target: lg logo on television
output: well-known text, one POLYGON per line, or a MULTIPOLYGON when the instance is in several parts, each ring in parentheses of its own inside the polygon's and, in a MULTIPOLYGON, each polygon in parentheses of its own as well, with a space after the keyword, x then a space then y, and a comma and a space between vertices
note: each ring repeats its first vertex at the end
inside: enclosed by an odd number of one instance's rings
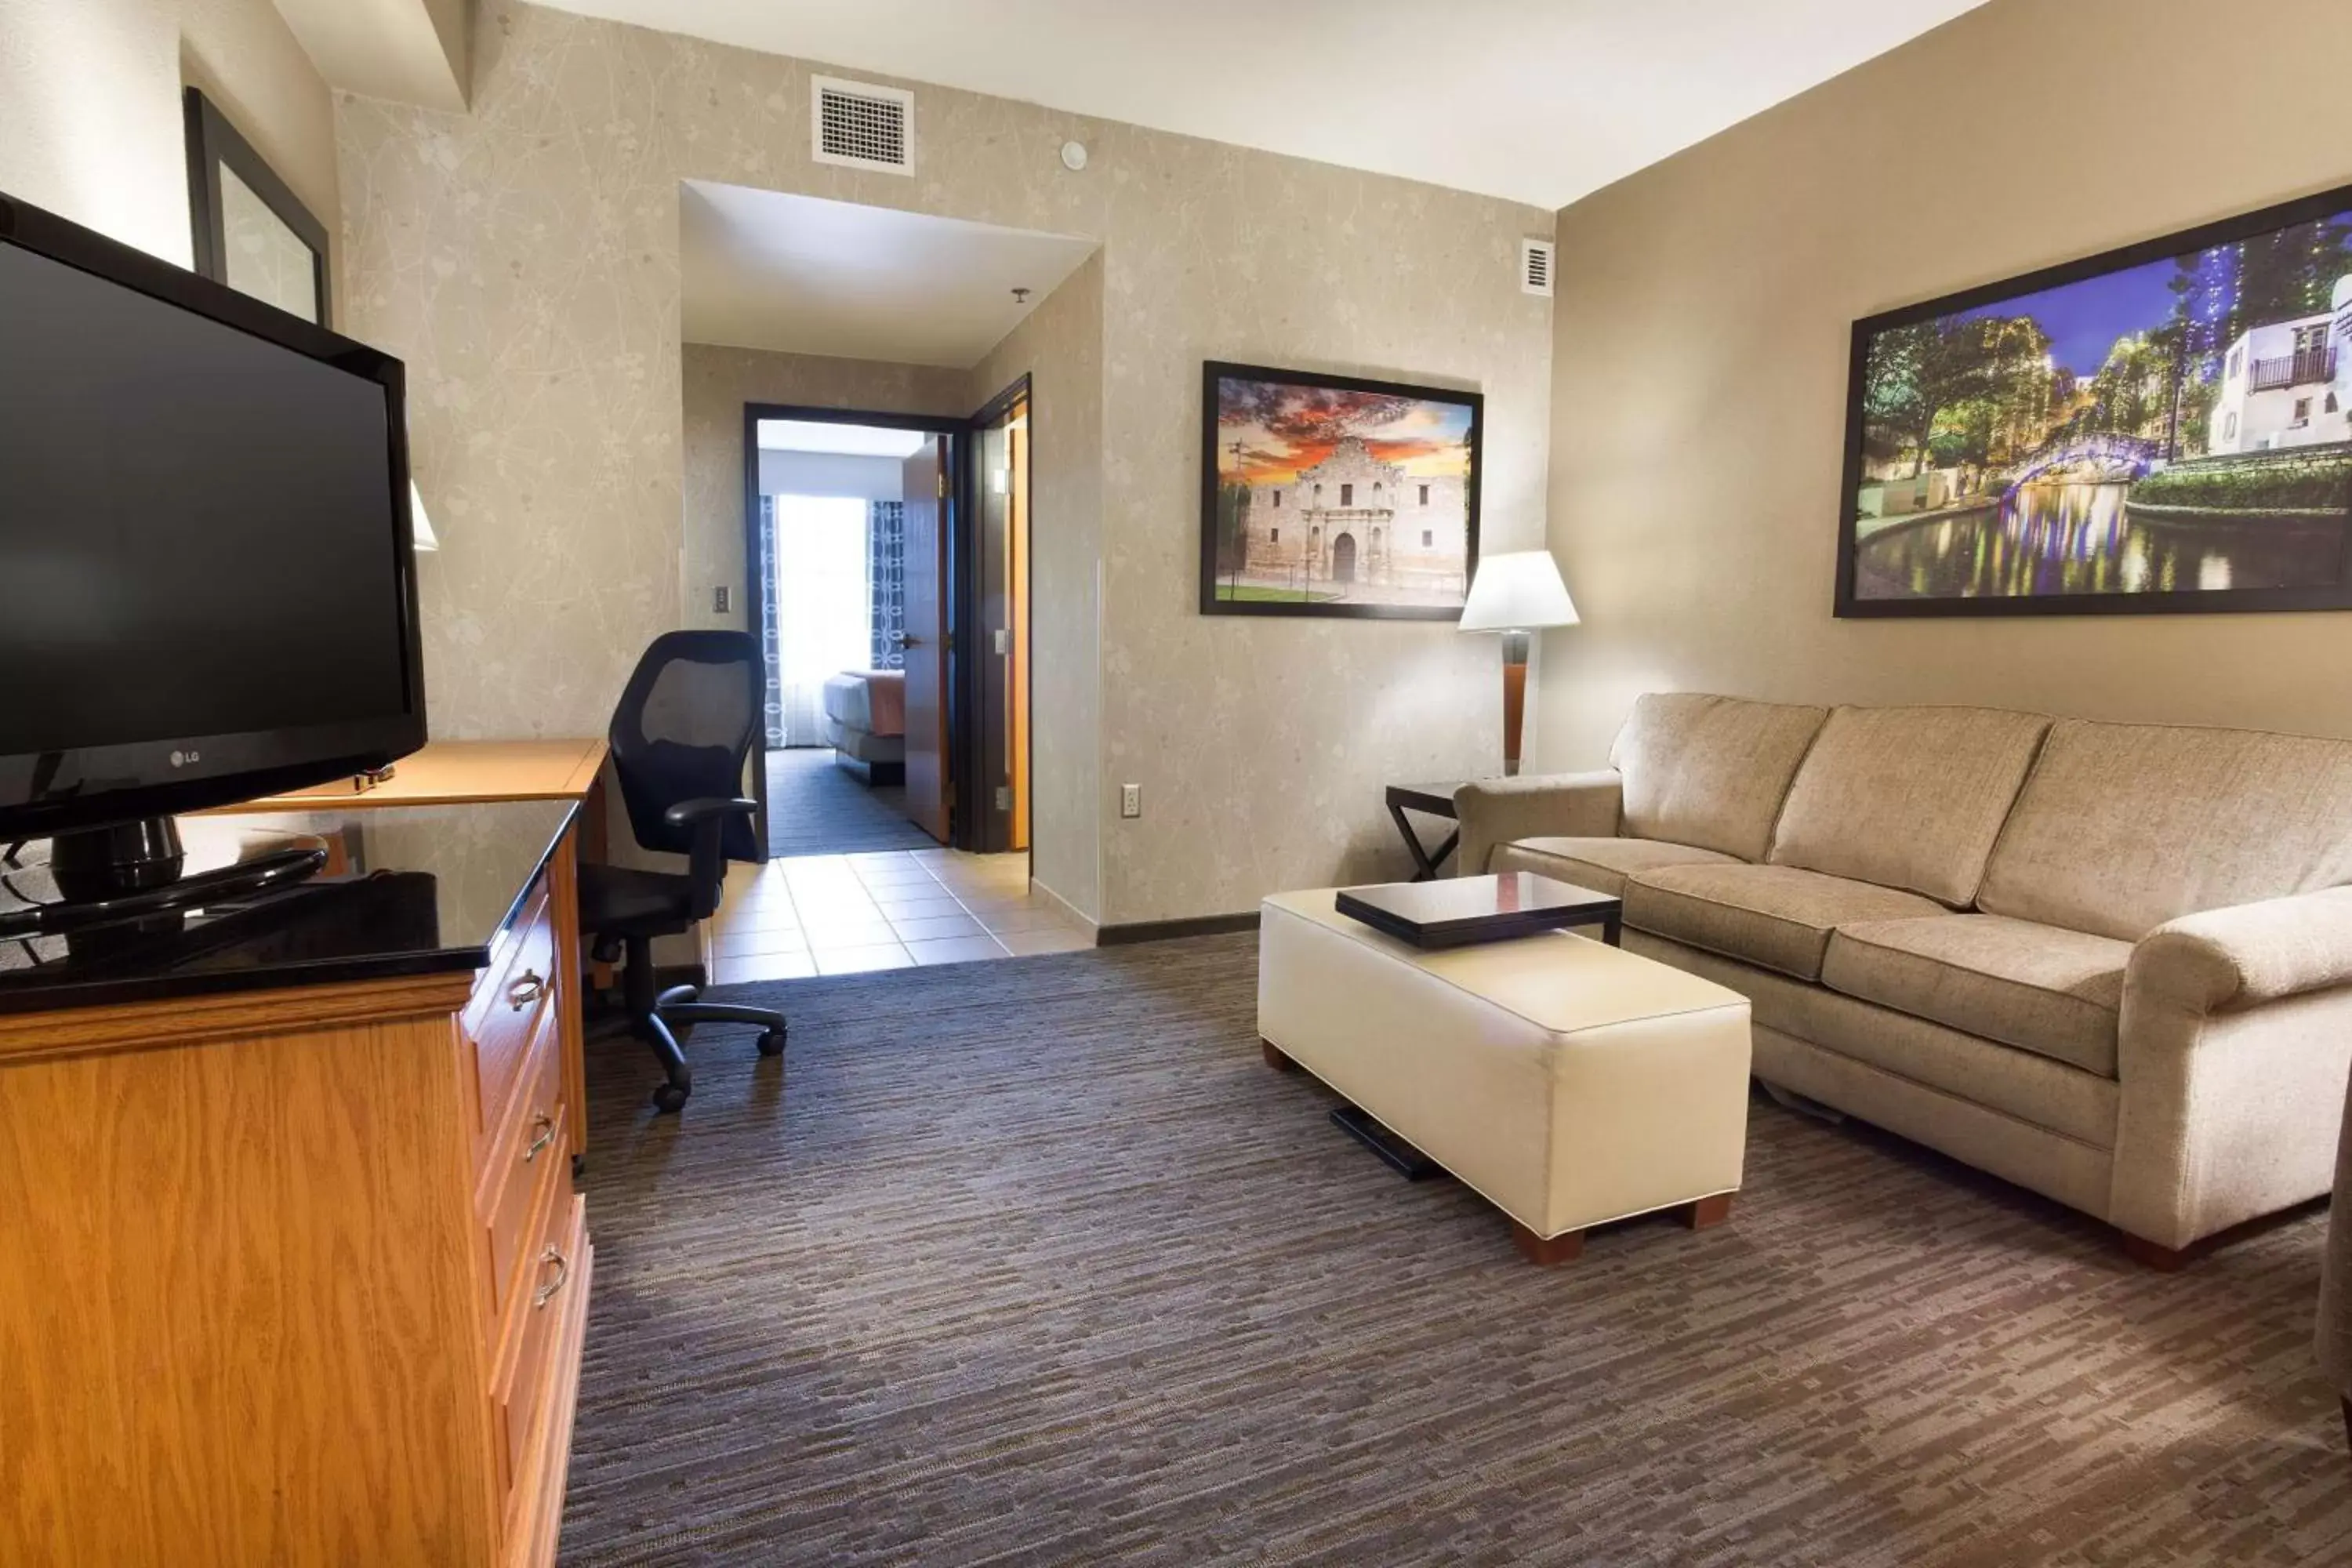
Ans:
POLYGON ((170 755, 170 763, 174 769, 196 763, 201 761, 201 753, 195 751, 181 751, 175 750, 170 755))

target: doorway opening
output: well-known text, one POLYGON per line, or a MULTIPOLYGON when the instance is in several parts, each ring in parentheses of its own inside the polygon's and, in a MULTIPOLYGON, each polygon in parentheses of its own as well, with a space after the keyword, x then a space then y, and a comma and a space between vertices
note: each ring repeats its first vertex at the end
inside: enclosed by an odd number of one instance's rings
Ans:
POLYGON ((948 551, 958 521, 952 483, 966 439, 957 422, 911 416, 850 414, 751 404, 746 410, 746 559, 765 669, 764 760, 758 777, 769 858, 870 853, 934 847, 951 841, 949 663, 952 630, 948 551))
POLYGON ((686 182, 680 191, 682 384, 687 453, 688 550, 681 564, 691 615, 758 635, 770 668, 765 719, 745 790, 760 796, 763 864, 730 869, 727 897, 705 933, 715 980, 742 980, 1048 952, 1091 944, 1092 761, 1068 741, 1089 697, 1097 524, 1072 480, 1096 456, 1102 274, 1094 241, 740 186, 686 182), (1032 624, 1040 645, 1062 650, 1063 662, 1033 680, 1032 624), (811 476, 857 461, 867 470, 860 484, 837 486, 811 476), (1034 531, 1030 477, 1042 454, 1039 493, 1050 510, 1034 531), (1034 880, 1047 860, 1078 903, 1034 880), (1037 780, 1035 756, 1062 759, 1063 773, 1037 780), (1032 566, 1049 596, 1032 603, 1032 566))

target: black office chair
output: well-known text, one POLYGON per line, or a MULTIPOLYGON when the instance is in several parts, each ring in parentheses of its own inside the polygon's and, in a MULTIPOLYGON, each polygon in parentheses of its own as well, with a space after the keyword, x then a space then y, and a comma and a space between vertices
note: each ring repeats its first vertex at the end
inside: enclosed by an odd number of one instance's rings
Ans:
POLYGON ((693 985, 657 991, 651 943, 657 937, 685 932, 717 911, 727 860, 757 861, 756 802, 737 797, 762 703, 763 672, 759 642, 740 631, 672 631, 656 638, 643 656, 620 700, 609 730, 611 754, 635 837, 644 848, 688 857, 686 875, 596 864, 583 865, 579 879, 580 924, 600 963, 624 956, 623 992, 632 1033, 650 1045, 667 1078, 652 1098, 660 1111, 678 1110, 691 1093, 691 1074, 671 1026, 708 1022, 761 1026, 757 1049, 765 1057, 782 1052, 788 1029, 783 1015, 769 1009, 700 1002, 693 985))

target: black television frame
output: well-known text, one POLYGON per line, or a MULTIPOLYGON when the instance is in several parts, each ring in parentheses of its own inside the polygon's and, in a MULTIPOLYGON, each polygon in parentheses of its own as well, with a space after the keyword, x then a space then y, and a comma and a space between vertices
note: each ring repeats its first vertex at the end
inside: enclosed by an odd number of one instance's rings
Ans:
POLYGON ((402 363, 390 355, 0 193, 0 245, 15 246, 379 384, 386 392, 388 455, 404 703, 398 713, 334 723, 225 734, 194 734, 32 753, 0 754, 0 844, 113 826, 221 805, 380 769, 423 746, 427 735, 402 363))

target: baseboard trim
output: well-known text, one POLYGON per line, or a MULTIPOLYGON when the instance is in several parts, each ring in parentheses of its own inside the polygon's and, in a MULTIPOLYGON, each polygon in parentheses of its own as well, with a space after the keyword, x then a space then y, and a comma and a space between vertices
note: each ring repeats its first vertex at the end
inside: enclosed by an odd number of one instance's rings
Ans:
POLYGON ((1261 922, 1258 911, 1176 920, 1101 925, 1096 931, 1097 946, 1115 946, 1208 935, 1234 933, 1256 930, 1261 922))
POLYGON ((1032 892, 1042 896, 1048 900, 1066 918, 1082 928, 1091 937, 1098 933, 1098 922, 1080 910, 1069 900, 1050 887, 1035 879, 1033 875, 1029 883, 1032 892))

